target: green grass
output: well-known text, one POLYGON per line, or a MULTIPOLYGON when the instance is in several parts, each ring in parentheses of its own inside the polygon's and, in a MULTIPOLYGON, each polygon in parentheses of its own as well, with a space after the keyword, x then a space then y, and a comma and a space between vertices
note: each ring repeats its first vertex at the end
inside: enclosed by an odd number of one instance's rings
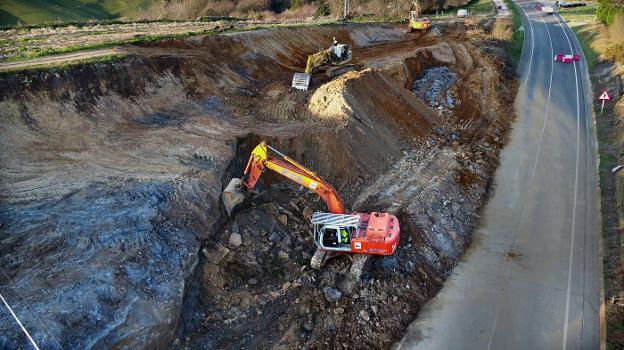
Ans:
POLYGON ((46 23, 75 21, 102 20, 133 16, 137 14, 139 10, 147 8, 158 0, 39 0, 2 0, 0 3, 0 26, 8 26, 20 23, 28 25, 46 23))
POLYGON ((587 25, 573 26, 572 29, 575 33, 579 41, 587 62, 590 73, 598 60, 599 54, 593 49, 591 45, 595 38, 597 34, 590 30, 585 30, 587 25))
POLYGON ((604 167, 610 167, 615 164, 616 159, 614 155, 612 154, 600 154, 600 165, 604 167))
POLYGON ((559 14, 568 24, 575 33, 579 41, 586 58, 589 70, 591 71, 598 60, 599 54, 592 47, 592 45, 597 38, 597 32, 592 30, 591 25, 595 20, 596 17, 597 3, 588 3, 587 6, 572 8, 563 8, 559 10, 559 14))
POLYGON ((509 53, 513 61, 514 67, 518 68, 517 67, 519 63, 524 41, 524 31, 519 30, 522 26, 522 18, 516 6, 512 1, 508 0, 504 0, 511 14, 513 26, 512 25, 513 33, 509 49, 509 53))
POLYGON ((467 5, 461 8, 468 10, 469 14, 480 14, 482 15, 495 14, 496 10, 494 3, 490 0, 471 0, 467 5))
POLYGON ((571 8, 562 8, 557 11, 567 22, 580 22, 593 23, 596 15, 597 4, 593 3, 588 3, 587 6, 571 8))

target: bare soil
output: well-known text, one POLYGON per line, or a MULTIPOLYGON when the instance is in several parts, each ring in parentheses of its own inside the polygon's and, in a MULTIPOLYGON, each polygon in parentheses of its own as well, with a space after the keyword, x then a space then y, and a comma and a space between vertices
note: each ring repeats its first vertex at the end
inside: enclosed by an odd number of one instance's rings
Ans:
MULTIPOLYGON (((124 47, 131 55, 113 64, 80 65, 66 70, 8 74, 0 81, 2 120, 0 261, 19 290, 43 288, 49 268, 61 279, 47 286, 46 296, 29 294, 39 310, 46 310, 47 331, 33 323, 35 337, 52 348, 58 343, 86 348, 123 346, 174 348, 383 348, 395 342, 426 301, 433 297, 469 243, 511 121, 516 85, 508 74, 501 42, 490 41, 481 27, 450 26, 423 36, 406 36, 403 26, 351 24, 303 28, 287 28, 191 38, 124 47), (349 276, 350 257, 333 258, 321 272, 308 267, 314 249, 306 212, 325 209, 320 199, 267 172, 248 201, 228 219, 220 202, 220 193, 231 177, 240 177, 250 151, 262 139, 310 168, 334 184, 351 210, 393 212, 401 222, 401 244, 394 256, 371 258, 360 280, 349 276), (293 72, 302 71, 306 56, 328 45, 333 37, 352 46, 357 70, 331 80, 321 73, 314 76, 309 93, 289 88, 293 72), (411 91, 413 83, 434 67, 447 67, 458 80, 440 92, 447 102, 429 105, 411 91), (59 308, 77 310, 70 324, 57 316, 59 308), (94 302, 102 316, 98 317, 78 306, 94 302), (40 249, 31 248, 52 234, 55 238, 40 249), (70 259, 58 258, 77 245, 70 259), (84 270, 86 261, 91 277, 72 272, 84 270), (240 245, 231 239, 234 233, 243 237, 240 245), (144 209, 145 197, 156 203, 144 209), (29 222, 28 216, 49 218, 29 222), (98 205, 108 199, 117 204, 98 205), (75 298, 52 297, 72 294, 75 298)), ((0 344, 18 344, 18 333, 0 336, 0 344)), ((27 305, 16 301, 16 308, 27 313, 27 305)), ((9 326, 10 319, 0 317, 0 324, 9 326)), ((0 287, 10 290, 8 281, 2 280, 0 287)))

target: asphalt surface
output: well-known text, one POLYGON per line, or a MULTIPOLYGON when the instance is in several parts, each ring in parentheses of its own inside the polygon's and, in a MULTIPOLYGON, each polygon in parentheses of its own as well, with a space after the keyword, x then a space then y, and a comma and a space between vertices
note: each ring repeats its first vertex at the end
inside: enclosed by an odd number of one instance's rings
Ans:
POLYGON ((492 195, 484 211, 480 225, 474 234, 472 244, 438 295, 426 305, 395 348, 402 349, 597 349, 603 347, 601 328, 603 309, 601 305, 602 271, 600 247, 596 147, 589 80, 584 56, 579 63, 567 64, 552 61, 556 53, 582 53, 575 36, 558 15, 547 15, 537 11, 533 1, 516 1, 524 13, 525 41, 521 61, 522 82, 516 101, 517 118, 514 123, 509 142, 501 153, 501 164, 496 174, 492 195))

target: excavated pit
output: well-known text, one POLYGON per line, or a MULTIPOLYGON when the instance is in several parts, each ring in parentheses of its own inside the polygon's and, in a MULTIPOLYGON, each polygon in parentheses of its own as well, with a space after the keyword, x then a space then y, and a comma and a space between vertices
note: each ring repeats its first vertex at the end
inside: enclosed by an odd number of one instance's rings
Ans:
MULTIPOLYGON (((62 70, 5 74, 0 81, 2 187, 0 214, 0 262, 7 274, 0 279, 0 289, 43 348, 364 348, 389 347, 437 290, 465 249, 486 194, 509 123, 515 83, 503 76, 504 63, 478 50, 481 43, 468 41, 461 26, 417 38, 406 36, 401 26, 348 24, 307 28, 291 28, 192 38, 125 48, 131 55, 117 63, 80 65, 62 70), (231 177, 240 177, 252 147, 263 140, 311 169, 334 185, 350 210, 393 212, 401 221, 402 238, 394 256, 371 258, 358 284, 349 279, 350 258, 343 256, 330 261, 321 272, 308 267, 314 249, 308 222, 310 211, 326 209, 318 197, 266 171, 251 197, 228 219, 219 195, 231 177), (306 56, 327 45, 333 37, 352 46, 355 62, 363 69, 332 79, 314 76, 311 92, 293 91, 289 86, 293 72, 300 71, 306 56), (412 92, 415 81, 453 98, 451 103, 432 102, 412 92), (458 78, 451 83, 422 82, 439 69, 458 78)), ((12 331, 0 333, 0 347, 20 347, 24 340, 8 315, 1 314, 0 325, 12 331)))

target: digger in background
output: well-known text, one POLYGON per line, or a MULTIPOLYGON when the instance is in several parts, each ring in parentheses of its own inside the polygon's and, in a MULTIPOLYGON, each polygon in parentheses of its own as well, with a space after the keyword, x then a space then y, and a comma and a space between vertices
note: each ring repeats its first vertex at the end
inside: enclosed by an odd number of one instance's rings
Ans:
POLYGON ((316 53, 308 56, 305 71, 304 73, 296 73, 294 74, 291 86, 297 89, 307 91, 310 85, 311 75, 321 68, 325 68, 325 73, 330 77, 334 77, 356 69, 354 64, 348 64, 352 59, 352 53, 347 44, 339 44, 334 36, 331 47, 316 53))
POLYGON ((409 22, 408 26, 409 32, 413 32, 414 30, 423 31, 427 31, 431 25, 431 21, 426 17, 421 17, 421 9, 420 5, 418 1, 413 1, 413 9, 410 13, 409 22))

